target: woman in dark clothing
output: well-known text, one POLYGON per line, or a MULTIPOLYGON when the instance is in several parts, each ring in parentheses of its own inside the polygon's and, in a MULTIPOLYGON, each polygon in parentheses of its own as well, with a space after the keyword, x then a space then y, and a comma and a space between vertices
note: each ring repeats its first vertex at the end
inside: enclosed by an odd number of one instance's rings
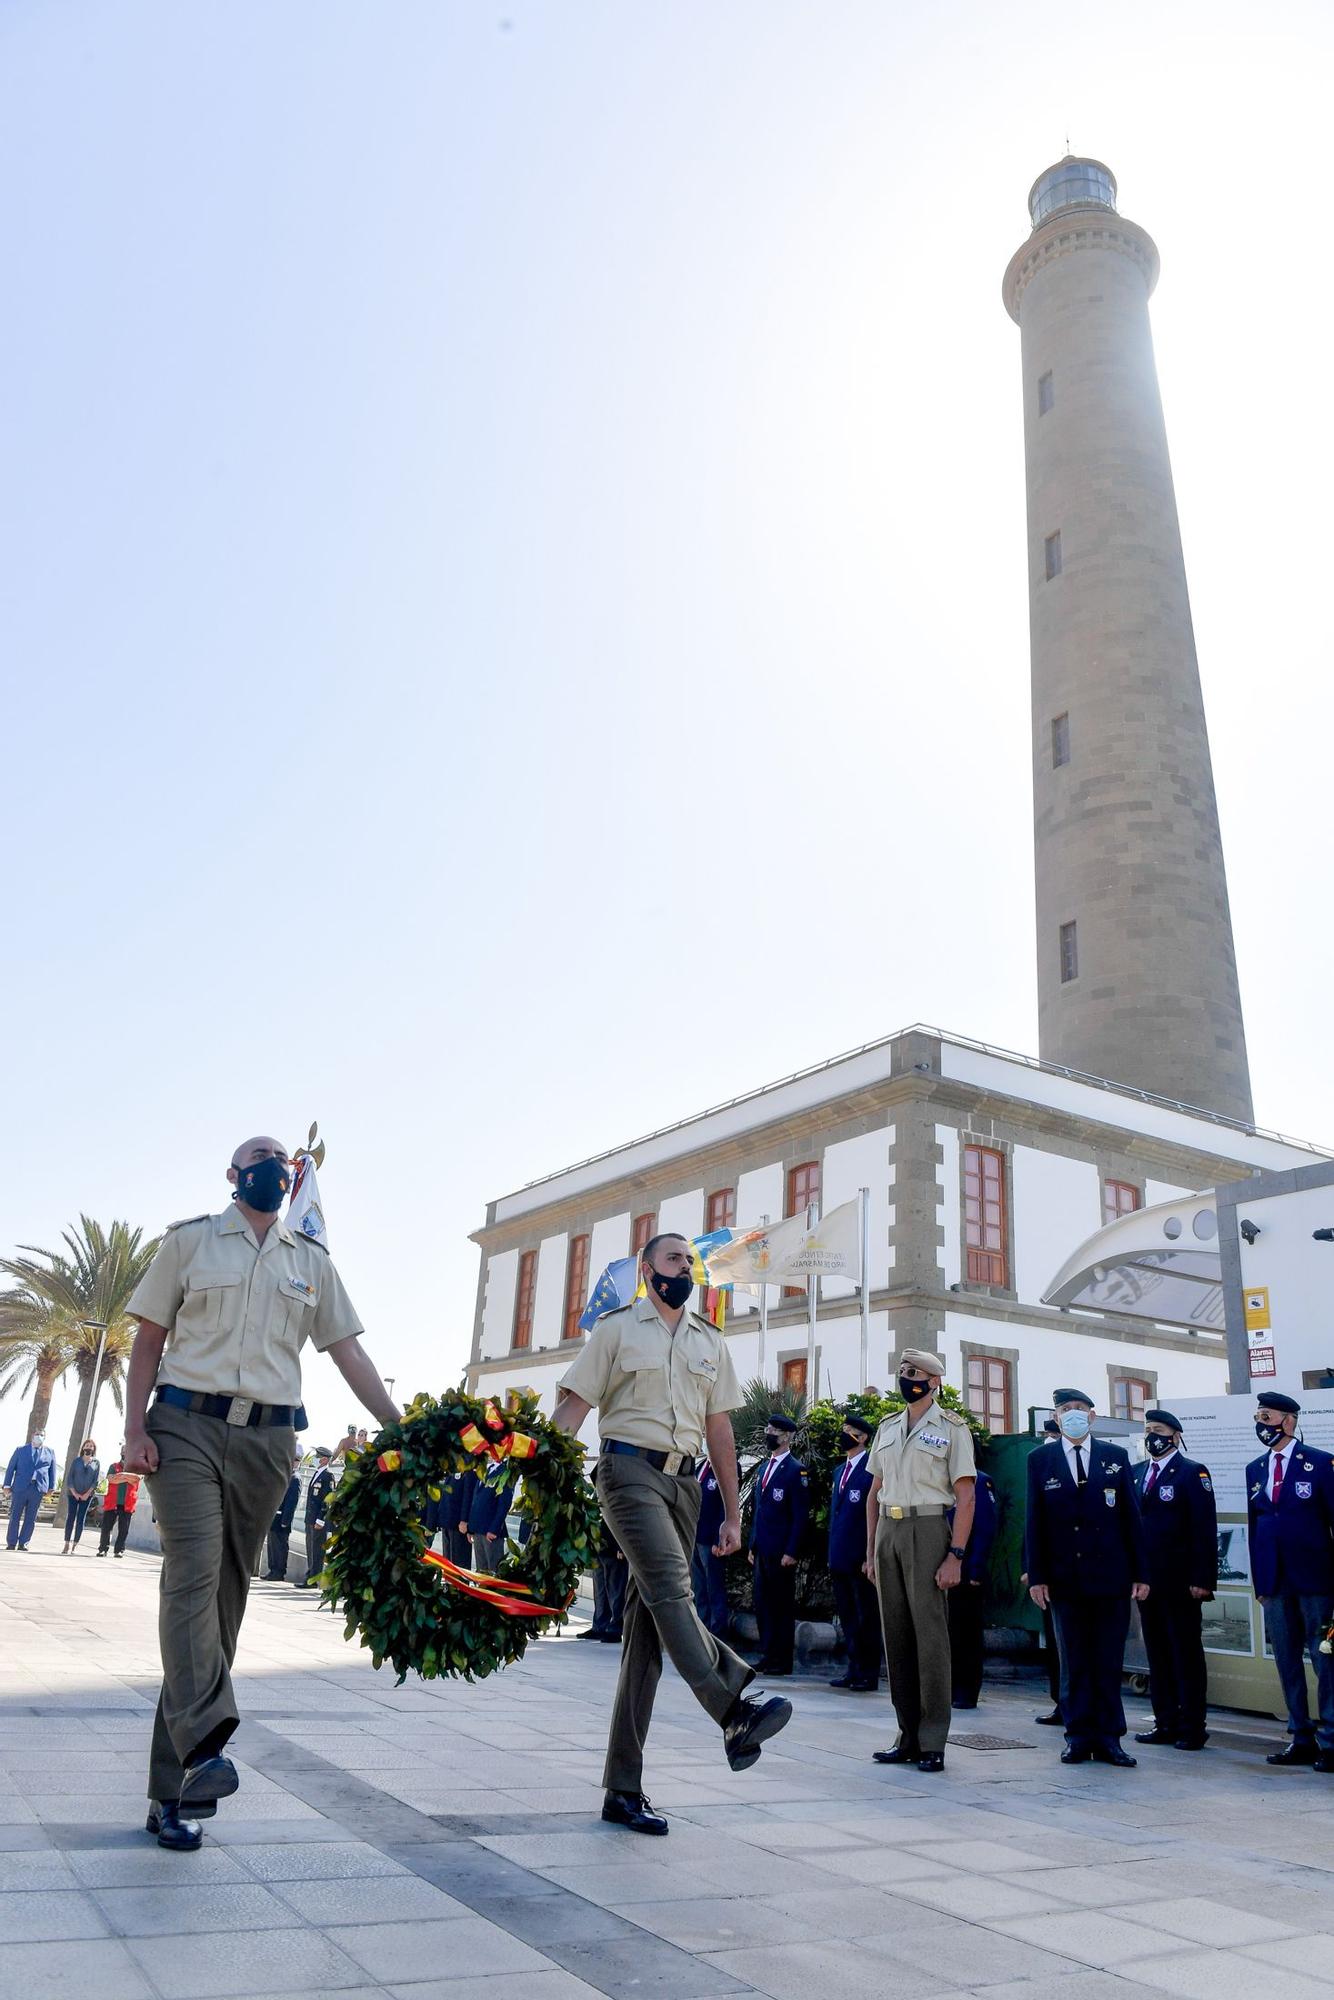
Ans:
POLYGON ((81 1447, 80 1454, 71 1465, 66 1482, 67 1514, 65 1541, 62 1553, 69 1556, 80 1540, 88 1511, 100 1479, 100 1465, 97 1459, 95 1441, 86 1438, 81 1447))

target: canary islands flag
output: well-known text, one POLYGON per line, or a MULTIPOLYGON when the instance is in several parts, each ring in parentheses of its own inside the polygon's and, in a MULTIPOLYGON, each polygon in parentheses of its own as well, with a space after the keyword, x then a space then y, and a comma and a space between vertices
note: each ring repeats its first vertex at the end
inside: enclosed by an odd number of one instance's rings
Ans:
MULTIPOLYGON (((595 1285, 578 1323, 581 1332, 588 1333, 601 1317, 630 1303, 644 1292, 639 1275, 639 1257, 632 1256, 614 1260, 606 1267, 595 1285)), ((705 1311, 708 1317, 721 1329, 725 1313, 725 1288, 712 1285, 705 1260, 733 1239, 734 1232, 726 1227, 689 1240, 693 1281, 708 1289, 705 1311)))

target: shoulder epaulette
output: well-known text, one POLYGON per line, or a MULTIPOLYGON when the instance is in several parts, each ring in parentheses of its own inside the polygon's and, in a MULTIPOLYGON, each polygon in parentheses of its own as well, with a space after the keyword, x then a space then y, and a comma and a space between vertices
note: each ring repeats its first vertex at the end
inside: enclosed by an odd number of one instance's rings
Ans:
POLYGON ((179 1219, 168 1224, 164 1233, 168 1233, 191 1224, 211 1219, 211 1215, 207 1211, 206 1213, 188 1218, 179 1219))
POLYGON ((967 1419, 962 1413, 941 1405, 937 1405, 940 1416, 947 1422, 957 1425, 967 1426, 967 1419))

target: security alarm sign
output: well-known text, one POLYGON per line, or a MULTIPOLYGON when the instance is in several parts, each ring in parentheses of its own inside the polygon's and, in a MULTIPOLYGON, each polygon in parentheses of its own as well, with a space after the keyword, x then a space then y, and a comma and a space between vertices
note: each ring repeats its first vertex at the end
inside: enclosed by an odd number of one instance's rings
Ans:
POLYGON ((1245 1322, 1248 1332, 1267 1329, 1271 1326, 1269 1288, 1265 1287, 1257 1287, 1247 1291, 1244 1298, 1245 1314, 1245 1322))
POLYGON ((1276 1376, 1275 1351, 1273 1346, 1252 1346, 1249 1351, 1249 1370, 1251 1378, 1264 1377, 1276 1376))

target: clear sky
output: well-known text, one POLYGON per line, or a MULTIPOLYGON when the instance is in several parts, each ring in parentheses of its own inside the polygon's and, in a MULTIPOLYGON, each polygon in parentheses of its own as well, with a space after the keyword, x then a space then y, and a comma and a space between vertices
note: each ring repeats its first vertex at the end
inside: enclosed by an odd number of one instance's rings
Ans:
MULTIPOLYGON (((494 0, 9 1, 0 12, 0 185, 4 190, 0 580, 6 674, 7 971, 0 983, 0 1243, 51 1243, 80 1210, 147 1226, 223 1205, 228 1153, 251 1131, 324 1129, 330 1238, 381 1368, 406 1391, 456 1380, 468 1346, 485 1200, 584 1155, 917 1019, 1035 1051, 1019 338, 998 296, 1034 176, 1070 145, 1107 161, 1164 259, 1152 313, 1205 680, 1260 1121, 1334 1142, 1328 1037, 1329 467, 1334 460, 1327 142, 1334 18, 1328 5, 1122 4, 1112 10, 857 0, 494 0)), ((318 1357, 306 1371, 316 1429, 335 1435, 351 1403, 318 1357)), ((0 1409, 0 1448, 22 1430, 15 1400, 0 1409)))

